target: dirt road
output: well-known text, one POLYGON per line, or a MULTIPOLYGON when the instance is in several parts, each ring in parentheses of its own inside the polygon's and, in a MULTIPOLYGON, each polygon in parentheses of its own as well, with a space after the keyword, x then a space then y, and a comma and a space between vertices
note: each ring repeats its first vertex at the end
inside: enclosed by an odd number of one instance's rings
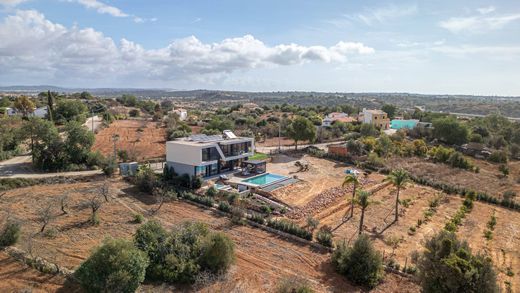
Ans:
POLYGON ((8 160, 0 162, 0 178, 43 178, 63 176, 86 176, 98 174, 102 174, 102 170, 76 171, 69 172, 47 173, 41 173, 37 172, 32 168, 30 155, 23 156, 18 156, 8 160))

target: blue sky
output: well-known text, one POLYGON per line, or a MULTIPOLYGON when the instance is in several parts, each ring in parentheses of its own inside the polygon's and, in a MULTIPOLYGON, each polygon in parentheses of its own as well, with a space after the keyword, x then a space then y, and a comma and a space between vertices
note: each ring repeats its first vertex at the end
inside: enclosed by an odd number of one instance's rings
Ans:
POLYGON ((49 1, 31 0, 0 0, 0 85, 19 85, 50 84, 69 87, 161 87, 192 90, 197 88, 258 91, 301 90, 363 92, 402 92, 500 95, 520 95, 520 1, 455 1, 451 0, 401 1, 183 1, 61 0, 49 1))

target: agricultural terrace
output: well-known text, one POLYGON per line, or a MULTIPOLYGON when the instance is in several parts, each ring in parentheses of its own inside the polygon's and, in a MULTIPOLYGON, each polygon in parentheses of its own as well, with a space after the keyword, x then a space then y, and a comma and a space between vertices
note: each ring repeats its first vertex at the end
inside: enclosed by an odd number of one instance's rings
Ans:
MULTIPOLYGON (((457 212, 463 201, 459 195, 448 195, 432 188, 409 182, 406 187, 400 194, 400 209, 398 222, 394 222, 394 213, 396 190, 389 182, 384 181, 385 175, 373 172, 367 176, 361 176, 362 189, 372 192, 370 204, 365 213, 363 230, 371 236, 377 249, 384 252, 386 263, 413 266, 414 254, 421 251, 424 240, 443 229, 445 225, 457 212)), ((341 187, 345 169, 354 167, 330 160, 311 157, 307 155, 291 156, 282 155, 274 157, 268 167, 269 172, 291 176, 297 176, 301 182, 273 191, 275 196, 294 209, 283 216, 296 221, 302 226, 307 226, 307 219, 311 217, 319 221, 319 227, 326 226, 332 228, 334 241, 352 242, 357 238, 360 218, 360 210, 357 206, 354 211, 354 217, 349 219, 351 187, 341 187), (308 171, 299 172, 294 161, 305 161, 310 166, 308 171)), ((520 212, 481 202, 475 202, 473 210, 466 215, 457 231, 457 236, 469 243, 474 252, 486 253, 492 258, 498 274, 498 284, 505 290, 504 281, 512 282, 513 293, 520 289, 520 282, 515 276, 520 273, 520 212), (487 224, 494 213, 498 222, 490 237, 487 224)), ((478 162, 482 173, 462 175, 469 171, 447 167, 445 171, 450 176, 434 171, 438 180, 462 181, 467 180, 470 187, 477 179, 469 179, 473 176, 493 176, 492 182, 499 181, 494 165, 486 162, 478 162)), ((432 164, 432 167, 443 168, 444 164, 432 164)), ((514 181, 506 179, 513 186, 518 186, 514 181)), ((421 174, 431 171, 426 169, 421 174)))
MULTIPOLYGON (((102 178, 91 182, 33 186, 11 190, 5 193, 0 202, 0 219, 7 217, 22 219, 22 236, 16 247, 70 269, 74 269, 90 255, 91 251, 107 237, 121 237, 130 239, 139 225, 135 221, 135 214, 143 214, 148 220, 154 218, 167 227, 186 221, 200 221, 209 225, 212 229, 225 232, 235 242, 237 261, 226 277, 201 288, 202 293, 220 291, 272 292, 282 279, 293 276, 301 277, 309 280, 312 287, 318 292, 362 292, 361 288, 351 286, 346 279, 335 272, 330 263, 330 255, 307 246, 284 239, 276 235, 257 228, 232 224, 229 219, 213 212, 182 201, 167 202, 158 213, 151 216, 149 211, 157 209, 156 199, 149 194, 138 192, 136 187, 118 179, 109 180, 109 202, 103 202, 98 212, 99 225, 95 226, 89 223, 91 211, 82 204, 95 194, 99 194, 106 183, 102 178), (42 208, 51 207, 53 218, 46 227, 44 233, 38 233, 43 225, 39 220, 42 208), (66 214, 60 210, 60 201, 66 195, 66 214)), ((374 292, 417 292, 419 287, 406 278, 388 273, 383 281, 374 292)), ((161 291, 179 290, 176 286, 144 284, 142 290, 161 291)), ((57 291, 55 284, 61 280, 49 277, 49 282, 41 285, 42 290, 57 291)), ((14 268, 7 266, 0 266, 0 274, 9 274, 14 268)), ((39 275, 32 273, 27 277, 34 282, 38 282, 39 275)))

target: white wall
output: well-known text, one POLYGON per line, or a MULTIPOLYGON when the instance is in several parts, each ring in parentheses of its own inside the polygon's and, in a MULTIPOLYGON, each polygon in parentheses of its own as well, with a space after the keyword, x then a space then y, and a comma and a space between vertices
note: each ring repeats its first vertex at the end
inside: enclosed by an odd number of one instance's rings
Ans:
POLYGON ((187 145, 179 143, 172 142, 166 142, 166 160, 170 162, 176 162, 189 165, 197 166, 202 164, 202 154, 201 149, 206 146, 191 145, 187 145))

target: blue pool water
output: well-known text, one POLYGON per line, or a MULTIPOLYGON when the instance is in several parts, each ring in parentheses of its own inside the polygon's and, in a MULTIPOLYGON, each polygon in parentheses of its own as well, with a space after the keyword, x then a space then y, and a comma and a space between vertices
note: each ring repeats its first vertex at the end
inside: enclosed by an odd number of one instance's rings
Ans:
POLYGON ((419 121, 417 120, 392 120, 391 123, 391 129, 395 129, 398 130, 404 128, 406 128, 411 129, 415 127, 419 121))
POLYGON ((255 177, 242 180, 242 182, 247 183, 258 185, 265 185, 286 178, 285 176, 270 173, 266 173, 255 177))

